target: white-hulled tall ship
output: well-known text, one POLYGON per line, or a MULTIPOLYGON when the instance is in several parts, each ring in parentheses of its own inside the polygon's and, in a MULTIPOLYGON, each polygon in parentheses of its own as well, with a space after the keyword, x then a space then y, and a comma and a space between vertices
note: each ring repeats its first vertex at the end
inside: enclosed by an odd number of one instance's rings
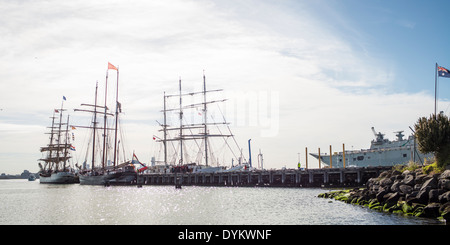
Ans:
MULTIPOLYGON (((92 121, 90 126, 74 126, 77 128, 86 128, 91 129, 91 136, 87 149, 86 157, 82 166, 75 165, 80 169, 79 173, 80 185, 126 185, 135 184, 137 175, 131 160, 124 160, 120 165, 119 150, 121 145, 123 149, 123 139, 119 139, 118 131, 119 127, 119 115, 121 112, 121 103, 118 102, 118 79, 119 73, 118 68, 109 63, 106 75, 105 90, 104 96, 105 100, 104 105, 99 105, 97 100, 98 84, 96 84, 94 104, 80 104, 86 109, 73 109, 76 111, 92 113, 92 121), (108 72, 110 69, 117 70, 117 75, 115 109, 115 113, 111 113, 107 106, 108 78, 108 72), (91 151, 90 167, 87 166, 88 156, 88 151, 91 151), (101 117, 104 120, 101 122, 101 117), (112 118, 112 120, 107 119, 112 118)), ((120 156, 123 158, 126 156, 120 156)))
POLYGON ((57 184, 71 184, 80 182, 75 174, 69 163, 71 156, 70 152, 73 148, 70 142, 70 138, 68 134, 69 130, 68 126, 69 122, 69 115, 67 115, 67 121, 63 123, 63 111, 64 113, 63 105, 66 98, 63 96, 62 104, 60 109, 55 109, 52 117, 52 126, 50 127, 50 143, 45 147, 41 147, 40 151, 46 155, 46 156, 38 160, 43 162, 45 164, 39 163, 40 171, 39 173, 40 177, 40 183, 57 184))
POLYGON ((210 173, 217 172, 226 171, 227 165, 231 165, 232 169, 249 169, 250 161, 247 163, 237 142, 219 106, 216 115, 219 115, 220 119, 215 118, 213 112, 208 106, 226 101, 226 99, 207 100, 207 94, 217 92, 224 91, 222 89, 206 90, 206 78, 203 74, 203 90, 195 92, 183 92, 181 86, 181 77, 179 81, 179 89, 178 94, 176 93, 169 95, 164 94, 163 123, 160 123, 162 135, 161 137, 154 135, 153 139, 162 144, 164 159, 157 161, 153 157, 152 165, 149 169, 150 172, 206 172, 210 173), (225 159, 231 159, 227 164, 225 159), (170 98, 175 99, 169 103, 170 98), (222 147, 217 146, 222 142, 222 147), (166 115, 171 112, 173 115, 166 115))
MULTIPOLYGON (((414 162, 423 163, 425 159, 429 160, 433 158, 435 154, 424 154, 419 151, 413 135, 409 136, 407 139, 403 139, 403 131, 395 132, 397 139, 393 141, 384 138, 384 134, 380 132, 377 133, 372 126, 372 130, 375 136, 375 139, 371 141, 370 149, 352 150, 345 151, 345 167, 357 167, 380 166, 404 165, 409 163, 410 161, 414 162)), ((333 153, 331 159, 333 168, 340 168, 344 167, 344 156, 343 152, 333 153)), ((330 166, 330 155, 325 154, 320 156, 320 161, 327 166, 330 166)), ((319 160, 319 153, 311 153, 309 154, 319 160)))

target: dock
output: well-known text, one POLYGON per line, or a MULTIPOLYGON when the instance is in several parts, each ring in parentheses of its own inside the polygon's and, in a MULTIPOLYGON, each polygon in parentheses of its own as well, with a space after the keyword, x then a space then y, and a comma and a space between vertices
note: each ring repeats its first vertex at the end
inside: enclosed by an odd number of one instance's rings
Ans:
POLYGON ((258 170, 250 171, 223 172, 207 173, 153 173, 139 174, 137 182, 138 185, 163 185, 186 186, 230 186, 253 187, 332 187, 363 186, 370 178, 377 177, 382 172, 391 169, 393 166, 379 166, 377 167, 359 167, 337 168, 307 169, 258 170))

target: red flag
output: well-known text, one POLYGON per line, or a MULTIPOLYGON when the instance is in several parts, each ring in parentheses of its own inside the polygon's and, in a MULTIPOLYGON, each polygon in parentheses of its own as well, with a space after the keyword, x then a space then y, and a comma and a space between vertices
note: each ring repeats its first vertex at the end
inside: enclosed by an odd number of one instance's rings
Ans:
POLYGON ((118 70, 116 67, 109 62, 108 63, 108 71, 109 69, 118 70))

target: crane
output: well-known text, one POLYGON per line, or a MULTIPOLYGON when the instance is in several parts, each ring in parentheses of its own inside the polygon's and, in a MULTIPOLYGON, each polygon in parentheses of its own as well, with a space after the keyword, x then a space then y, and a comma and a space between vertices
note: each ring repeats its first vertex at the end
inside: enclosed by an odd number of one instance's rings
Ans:
POLYGON ((381 144, 383 142, 384 138, 384 134, 380 134, 382 133, 380 132, 377 133, 374 128, 375 127, 371 127, 372 131, 374 134, 376 138, 376 143, 381 144))

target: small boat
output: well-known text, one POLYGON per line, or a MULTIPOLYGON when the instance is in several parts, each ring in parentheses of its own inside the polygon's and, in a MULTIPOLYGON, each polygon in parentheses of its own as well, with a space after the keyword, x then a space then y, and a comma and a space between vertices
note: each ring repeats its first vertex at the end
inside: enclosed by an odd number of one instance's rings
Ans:
POLYGON ((36 180, 36 176, 34 174, 30 174, 28 178, 28 181, 35 181, 36 180))

